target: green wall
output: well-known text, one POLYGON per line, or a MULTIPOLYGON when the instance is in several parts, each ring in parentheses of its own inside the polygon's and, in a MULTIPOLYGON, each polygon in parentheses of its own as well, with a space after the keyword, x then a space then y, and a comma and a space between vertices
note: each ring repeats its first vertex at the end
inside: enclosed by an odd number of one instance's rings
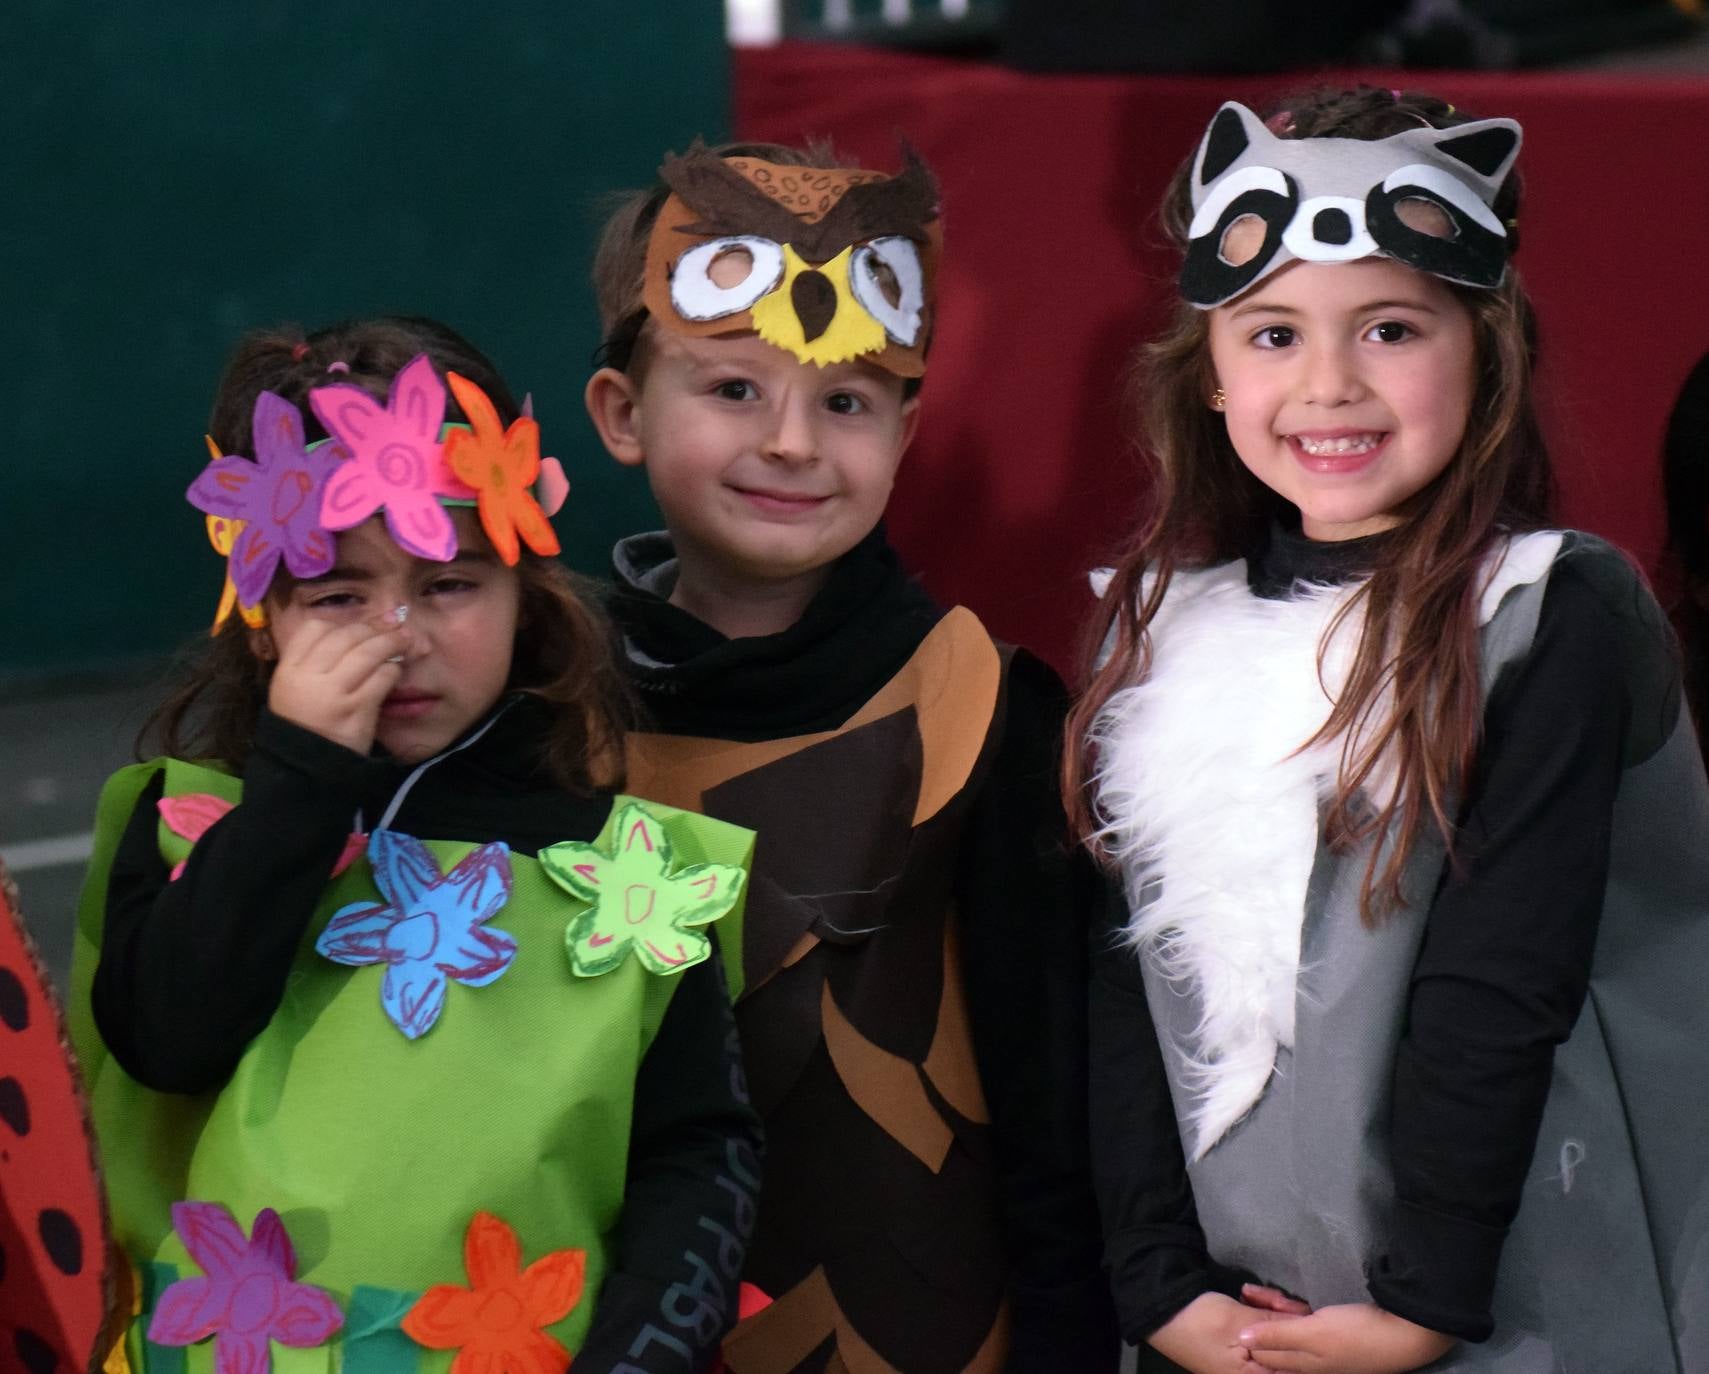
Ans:
POLYGON ((579 396, 598 335, 586 273, 603 193, 648 182, 663 150, 726 133, 729 79, 717 0, 411 1, 407 4, 186 0, 140 3, 9 0, 0 28, 0 253, 0 344, 12 437, 0 466, 0 679, 116 667, 169 650, 207 625, 223 574, 182 491, 205 460, 201 437, 219 368, 244 329, 293 320, 312 326, 350 315, 396 310, 442 317, 492 355, 516 391, 532 390, 547 450, 563 459, 575 489, 557 522, 571 564, 599 572, 612 539, 654 519, 641 477, 608 461, 586 421, 579 396))

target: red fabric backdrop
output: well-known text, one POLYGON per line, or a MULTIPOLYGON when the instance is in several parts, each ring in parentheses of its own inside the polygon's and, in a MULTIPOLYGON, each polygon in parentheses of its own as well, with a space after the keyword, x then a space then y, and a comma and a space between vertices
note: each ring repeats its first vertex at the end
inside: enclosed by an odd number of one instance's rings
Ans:
MULTIPOLYGON (((796 45, 738 51, 735 70, 737 126, 743 136, 794 143, 824 135, 865 165, 893 169, 903 135, 935 166, 944 190, 946 253, 922 429, 901 474, 890 517, 893 540, 939 598, 971 605, 998 635, 1031 646, 1066 668, 1091 603, 1083 577, 1135 520, 1142 474, 1124 434, 1120 389, 1133 347, 1161 321, 1175 266, 1154 225, 1163 185, 1224 98, 1259 105, 1301 79, 1032 76, 981 63, 829 45, 796 45)), ((1528 182, 1518 262, 1539 309, 1543 333, 1542 412, 1554 443, 1566 523, 1605 534, 1655 570, 1664 539, 1658 458, 1668 410, 1690 368, 1709 346, 1709 82, 1575 74, 1403 74, 1362 72, 1324 77, 1430 89, 1478 114, 1516 116, 1527 131, 1520 166, 1528 182)))

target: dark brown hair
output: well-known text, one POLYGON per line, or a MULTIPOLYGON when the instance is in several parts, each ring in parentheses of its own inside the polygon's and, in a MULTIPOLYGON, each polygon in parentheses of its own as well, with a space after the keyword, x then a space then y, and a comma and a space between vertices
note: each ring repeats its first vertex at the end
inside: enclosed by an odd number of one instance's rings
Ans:
MULTIPOLYGON (((595 366, 609 366, 639 378, 645 371, 648 312, 642 302, 648 243, 656 220, 671 190, 661 179, 648 189, 624 194, 614 204, 599 237, 591 274, 603 335, 595 366)), ((804 147, 758 142, 731 142, 709 149, 722 158, 751 158, 779 165, 821 168, 854 168, 859 165, 840 156, 827 140, 809 140, 804 147)), ((904 378, 904 399, 919 393, 921 378, 904 378)))
MULTIPOLYGON (((1303 745, 1342 740, 1341 770, 1325 821, 1326 839, 1340 852, 1394 827, 1394 846, 1373 846, 1360 893, 1365 921, 1401 903, 1401 877, 1413 845, 1428 822, 1452 845, 1451 793, 1474 766, 1482 713, 1477 609, 1479 569, 1497 537, 1546 525, 1554 500, 1553 474, 1530 399, 1535 347, 1534 313, 1512 270, 1496 290, 1453 289, 1472 315, 1477 377, 1466 430, 1453 462, 1407 505, 1402 523, 1385 537, 1383 561, 1332 622, 1325 638, 1362 605, 1365 625, 1348 680, 1321 731, 1303 745), (1374 809, 1355 799, 1380 766, 1395 782, 1387 801, 1374 809)), ((1148 516, 1121 558, 1087 637, 1088 684, 1066 724, 1063 794, 1075 831, 1107 862, 1095 792, 1098 762, 1090 731, 1111 695, 1147 673, 1152 650, 1148 628, 1177 570, 1207 566, 1250 554, 1282 501, 1244 468, 1218 415, 1205 404, 1215 384, 1208 349, 1208 314, 1182 303, 1165 333, 1142 350, 1134 377, 1142 446, 1154 474, 1148 516), (1112 652, 1100 668, 1092 654, 1113 632, 1112 652)), ((1424 124, 1445 129, 1473 118, 1430 96, 1367 89, 1313 92, 1283 101, 1266 122, 1278 136, 1378 139, 1424 124)), ((1172 242, 1184 248, 1191 207, 1185 165, 1167 191, 1161 217, 1172 242)), ((1510 176, 1493 206, 1514 235, 1520 185, 1510 176)))
MULTIPOLYGON (((524 547, 517 568, 520 602, 508 689, 529 691, 552 706, 552 727, 542 742, 542 758, 556 780, 571 791, 589 792, 621 786, 622 736, 635 716, 597 596, 579 590, 569 569, 524 547)), ((355 385, 384 400, 395 374, 417 355, 426 353, 439 373, 454 370, 483 388, 506 426, 521 414, 514 397, 490 360, 448 326, 422 317, 390 316, 344 322, 306 335, 295 326, 254 332, 241 340, 219 382, 208 432, 223 453, 252 454, 250 424, 255 398, 268 390, 301 408, 307 440, 326 437, 307 401, 309 390, 333 381, 355 385)), ((252 653, 248 628, 235 615, 188 657, 165 701, 149 717, 138 737, 137 751, 244 765, 266 695, 273 665, 252 653)), ((294 580, 282 569, 267 594, 271 602, 287 595, 294 580)), ((465 419, 452 396, 447 396, 447 421, 465 419)))

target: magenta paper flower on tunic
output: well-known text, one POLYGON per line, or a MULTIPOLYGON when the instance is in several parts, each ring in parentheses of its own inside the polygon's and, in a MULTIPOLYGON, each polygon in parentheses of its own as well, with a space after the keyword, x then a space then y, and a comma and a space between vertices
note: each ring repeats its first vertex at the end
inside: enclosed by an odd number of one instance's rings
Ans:
POLYGON ((416 556, 444 562, 456 556, 456 530, 439 501, 440 496, 473 502, 478 494, 455 478, 444 461, 441 439, 447 392, 426 355, 419 355, 395 375, 384 407, 357 386, 342 384, 316 388, 308 396, 313 411, 350 457, 332 474, 324 490, 319 517, 330 530, 349 529, 383 508, 390 534, 402 549, 416 556))
POLYGON ((306 449, 302 416, 296 406, 265 390, 257 397, 251 421, 256 459, 231 454, 212 460, 186 491, 189 502, 207 514, 245 522, 230 551, 229 570, 241 604, 259 605, 282 560, 295 578, 312 578, 326 572, 334 563, 334 541, 321 516, 324 486, 342 456, 333 444, 306 449))
POLYGON ((433 855, 419 840, 391 830, 375 831, 368 844, 375 882, 387 903, 353 903, 337 911, 316 941, 316 949, 327 958, 348 965, 386 964, 380 999, 387 1016, 410 1040, 420 1037, 434 1025, 444 1006, 448 979, 476 988, 494 981, 508 969, 518 949, 514 937, 501 930, 487 930, 483 924, 501 909, 510 896, 512 881, 508 846, 501 841, 479 846, 443 875, 433 855))
POLYGON ((156 1305, 147 1339, 161 1346, 187 1346, 213 1335, 216 1374, 263 1374, 271 1368, 270 1340, 295 1348, 312 1348, 327 1342, 341 1327, 344 1319, 333 1299, 321 1289, 294 1281, 296 1255, 276 1211, 264 1207, 255 1218, 252 1238, 247 1238, 227 1208, 213 1202, 178 1202, 171 1207, 174 1229, 205 1276, 178 1280, 165 1289, 156 1305))

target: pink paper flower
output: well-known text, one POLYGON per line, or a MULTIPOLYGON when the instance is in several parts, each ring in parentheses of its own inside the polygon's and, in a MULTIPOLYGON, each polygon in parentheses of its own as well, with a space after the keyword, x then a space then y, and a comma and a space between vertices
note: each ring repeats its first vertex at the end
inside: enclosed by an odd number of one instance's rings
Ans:
MULTIPOLYGON (((234 804, 214 794, 195 793, 164 797, 157 803, 157 809, 171 832, 195 844, 212 825, 233 809, 234 804)), ((353 831, 347 838, 344 847, 330 873, 335 877, 345 871, 366 848, 367 835, 353 831)), ((188 862, 185 858, 171 870, 168 881, 177 881, 188 862)))
POLYGON ((271 1368, 270 1340, 299 1349, 322 1345, 340 1329, 344 1319, 333 1299, 320 1288, 294 1281, 296 1256, 278 1213, 267 1207, 258 1213, 249 1239, 227 1209, 217 1203, 179 1202, 171 1207, 174 1229, 205 1276, 182 1279, 170 1285, 157 1301, 147 1339, 162 1346, 186 1346, 213 1336, 216 1374, 263 1374, 271 1368))
POLYGON ((330 435, 351 456, 334 470, 326 484, 321 507, 321 522, 330 530, 350 529, 383 508, 388 529, 399 546, 413 555, 444 562, 456 556, 456 531, 439 497, 475 502, 476 493, 457 479, 445 464, 440 436, 446 405, 446 390, 425 354, 415 358, 395 375, 384 407, 360 388, 345 383, 312 389, 309 403, 330 435))

